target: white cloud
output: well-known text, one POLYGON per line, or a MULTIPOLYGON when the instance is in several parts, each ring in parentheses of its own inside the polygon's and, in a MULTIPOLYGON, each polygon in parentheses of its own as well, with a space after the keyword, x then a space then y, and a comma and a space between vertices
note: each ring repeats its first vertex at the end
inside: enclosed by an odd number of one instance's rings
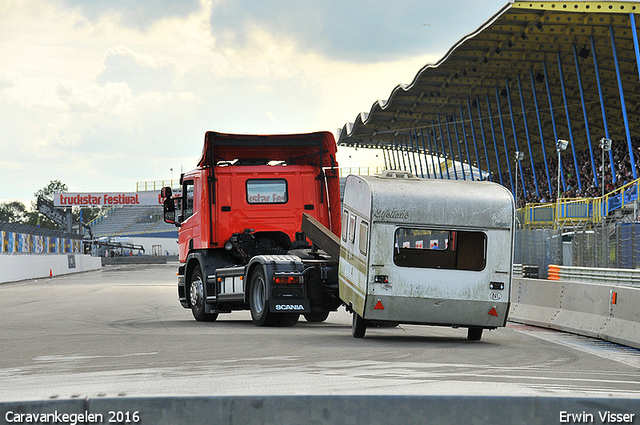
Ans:
MULTIPOLYGON (((244 4, 245 12, 229 16, 230 0, 190 2, 185 10, 179 10, 177 1, 127 2, 64 0, 21 0, 0 4, 0 167, 9 172, 0 174, 4 197, 26 198, 55 178, 64 181, 71 190, 133 190, 137 181, 169 178, 170 170, 191 169, 199 155, 205 130, 246 133, 278 133, 328 130, 332 132, 371 107, 378 98, 386 99, 398 83, 411 81, 420 67, 439 58, 454 41, 434 51, 428 40, 414 40, 418 34, 401 27, 415 21, 399 19, 416 4, 408 2, 402 13, 394 9, 384 17, 382 3, 333 3, 344 15, 336 16, 330 6, 312 2, 296 3, 289 13, 286 4, 271 11, 255 3, 244 4), (389 44, 370 36, 381 29, 388 32, 389 44), (397 54, 393 53, 402 37, 409 38, 397 54), (349 37, 366 29, 366 34, 353 38, 349 37), (150 10, 165 6, 165 11, 150 10)), ((461 33, 471 32, 475 26, 461 25, 461 33)), ((484 4, 486 17, 496 11, 484 4)))
POLYGON ((14 87, 18 80, 18 75, 15 73, 3 68, 0 68, 0 91, 6 88, 14 87))
POLYGON ((105 68, 101 74, 97 77, 97 83, 103 85, 109 82, 126 82, 133 92, 138 93, 150 91, 156 91, 163 92, 170 89, 173 80, 174 66, 171 60, 166 58, 156 58, 152 56, 138 53, 125 46, 118 46, 109 50, 105 56, 104 63, 105 68))

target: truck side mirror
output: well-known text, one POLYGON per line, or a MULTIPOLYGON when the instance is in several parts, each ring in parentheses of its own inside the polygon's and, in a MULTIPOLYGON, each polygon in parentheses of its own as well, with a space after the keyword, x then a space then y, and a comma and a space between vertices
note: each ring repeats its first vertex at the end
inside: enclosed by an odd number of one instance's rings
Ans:
POLYGON ((161 190, 161 196, 163 199, 167 199, 172 197, 172 191, 170 187, 163 187, 161 190))
POLYGON ((165 187, 161 189, 161 195, 163 199, 163 204, 164 222, 171 224, 175 224, 176 226, 180 226, 180 223, 176 221, 175 206, 175 201, 172 197, 172 192, 170 187, 165 187))

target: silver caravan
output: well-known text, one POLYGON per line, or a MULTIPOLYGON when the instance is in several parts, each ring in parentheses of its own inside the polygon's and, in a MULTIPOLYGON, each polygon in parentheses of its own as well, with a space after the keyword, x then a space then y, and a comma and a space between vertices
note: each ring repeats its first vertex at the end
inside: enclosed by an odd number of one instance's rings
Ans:
POLYGON ((512 194, 502 186, 489 182, 419 179, 406 172, 387 171, 377 176, 347 176, 342 213, 339 271, 339 293, 348 310, 353 311, 353 337, 362 338, 369 324, 426 324, 467 328, 469 340, 480 340, 483 330, 505 326, 509 307, 513 255, 515 210, 512 194))

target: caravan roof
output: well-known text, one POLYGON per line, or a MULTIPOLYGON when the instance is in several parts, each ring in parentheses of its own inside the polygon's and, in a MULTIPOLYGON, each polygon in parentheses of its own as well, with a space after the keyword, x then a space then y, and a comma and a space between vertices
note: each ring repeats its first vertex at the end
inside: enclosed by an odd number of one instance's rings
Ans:
POLYGON ((510 192, 502 186, 491 182, 427 179, 416 178, 409 173, 388 171, 374 176, 347 176, 346 186, 354 186, 353 190, 345 191, 344 205, 355 209, 375 222, 412 223, 420 222, 441 225, 481 228, 509 228, 513 226, 515 211, 513 198, 510 192))

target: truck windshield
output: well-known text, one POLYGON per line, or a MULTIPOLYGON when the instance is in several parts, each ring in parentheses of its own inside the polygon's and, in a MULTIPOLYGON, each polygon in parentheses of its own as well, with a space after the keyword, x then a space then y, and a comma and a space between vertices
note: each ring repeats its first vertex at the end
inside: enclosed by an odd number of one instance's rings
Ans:
POLYGON ((444 230, 408 228, 398 228, 395 233, 394 250, 394 263, 399 266, 404 267, 435 268, 480 271, 486 267, 486 234, 482 232, 472 231, 444 230))
POLYGON ((287 181, 284 179, 249 179, 246 183, 246 196, 248 204, 263 204, 286 203, 288 200, 287 181))

